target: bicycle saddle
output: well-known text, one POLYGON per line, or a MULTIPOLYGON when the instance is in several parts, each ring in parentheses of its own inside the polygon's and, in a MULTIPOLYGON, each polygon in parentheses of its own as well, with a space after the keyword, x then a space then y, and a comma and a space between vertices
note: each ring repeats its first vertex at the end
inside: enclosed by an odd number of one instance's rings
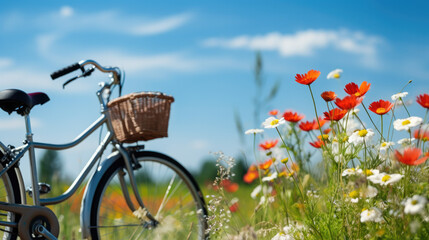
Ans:
POLYGON ((49 97, 44 93, 40 92, 31 93, 27 94, 21 90, 15 89, 9 89, 0 91, 0 108, 2 109, 10 114, 14 111, 23 116, 29 113, 33 106, 40 104, 41 105, 49 101, 49 97))

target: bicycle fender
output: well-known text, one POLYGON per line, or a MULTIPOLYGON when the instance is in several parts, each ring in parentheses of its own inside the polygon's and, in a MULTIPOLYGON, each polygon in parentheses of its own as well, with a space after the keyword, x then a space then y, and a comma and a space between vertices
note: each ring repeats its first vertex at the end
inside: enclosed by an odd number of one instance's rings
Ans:
POLYGON ((110 166, 117 161, 122 159, 122 155, 116 151, 111 154, 103 161, 101 163, 92 176, 87 184, 81 204, 80 218, 80 222, 82 234, 82 239, 90 239, 91 236, 90 231, 90 223, 91 207, 94 197, 95 192, 100 180, 110 166))

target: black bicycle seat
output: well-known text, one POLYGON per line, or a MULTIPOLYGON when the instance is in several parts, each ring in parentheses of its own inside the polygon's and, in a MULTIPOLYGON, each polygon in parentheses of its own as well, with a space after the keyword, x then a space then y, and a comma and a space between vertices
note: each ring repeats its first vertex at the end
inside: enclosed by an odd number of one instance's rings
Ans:
POLYGON ((29 113, 32 107, 39 104, 42 105, 50 100, 46 94, 41 92, 31 93, 28 94, 21 90, 15 89, 9 89, 0 91, 0 108, 9 113, 10 115, 14 111, 21 115, 24 115, 29 113))

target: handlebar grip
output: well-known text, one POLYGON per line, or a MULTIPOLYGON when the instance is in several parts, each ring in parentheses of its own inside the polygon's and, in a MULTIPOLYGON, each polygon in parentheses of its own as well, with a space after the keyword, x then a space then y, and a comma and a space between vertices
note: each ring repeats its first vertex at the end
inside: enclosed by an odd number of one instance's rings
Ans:
POLYGON ((60 77, 72 72, 81 68, 81 65, 79 63, 75 63, 73 64, 68 66, 55 72, 50 75, 52 79, 53 80, 60 77))

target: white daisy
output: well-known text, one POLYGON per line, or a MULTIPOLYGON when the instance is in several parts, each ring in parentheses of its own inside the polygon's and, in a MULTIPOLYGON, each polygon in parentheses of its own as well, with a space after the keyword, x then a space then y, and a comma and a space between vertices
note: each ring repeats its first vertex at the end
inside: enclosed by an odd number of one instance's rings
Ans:
POLYGON ((423 210, 424 212, 427 201, 427 199, 423 196, 415 195, 411 198, 408 198, 405 203, 404 213, 414 215, 419 213, 423 213, 423 210))
POLYGON ((391 96, 392 101, 395 101, 400 98, 403 98, 408 95, 408 92, 400 92, 402 93, 398 93, 391 96))
POLYGON ((373 197, 377 196, 378 192, 377 188, 374 187, 370 185, 369 184, 365 190, 360 192, 361 193, 361 197, 364 198, 375 198, 373 197))
POLYGON ((399 140, 398 141, 397 143, 403 146, 407 146, 412 144, 415 140, 415 138, 410 138, 412 139, 408 138, 404 138, 399 140))
POLYGON ((359 169, 359 165, 356 169, 354 168, 350 168, 343 171, 342 176, 347 176, 354 175, 362 173, 362 171, 363 170, 359 169))
POLYGON ((376 184, 380 184, 381 186, 385 186, 396 183, 397 182, 401 180, 404 176, 405 175, 398 174, 394 174, 380 173, 378 174, 372 175, 367 177, 367 179, 376 184))
POLYGON ((278 119, 274 117, 268 117, 262 124, 264 128, 275 128, 285 123, 286 122, 283 117, 280 119, 278 119))
POLYGON ((268 182, 273 180, 277 178, 278 175, 276 171, 275 173, 271 174, 270 176, 264 177, 262 179, 263 182, 268 182))
POLYGON ((370 208, 372 209, 365 209, 365 210, 361 212, 361 222, 380 222, 384 221, 383 219, 381 210, 375 207, 370 208))
POLYGON ((419 125, 422 123, 423 119, 419 117, 408 117, 410 118, 403 119, 399 119, 395 120, 393 124, 395 129, 399 131, 403 130, 407 131, 411 128, 419 125))
POLYGON ((251 194, 250 194, 252 199, 256 199, 257 195, 260 193, 262 189, 262 185, 257 185, 259 186, 255 187, 251 194))
POLYGON ((386 151, 390 147, 396 144, 393 142, 382 142, 380 145, 380 151, 386 151))
POLYGON ((341 77, 341 73, 344 71, 341 69, 336 69, 334 70, 329 73, 328 72, 327 79, 339 79, 341 77))
POLYGON ((369 142, 372 138, 374 136, 374 132, 370 129, 363 129, 359 131, 356 131, 349 137, 348 142, 356 145, 365 142, 369 142))
POLYGON ((247 135, 252 134, 258 134, 264 132, 264 130, 262 129, 250 129, 246 131, 245 130, 245 134, 249 134, 247 135))

